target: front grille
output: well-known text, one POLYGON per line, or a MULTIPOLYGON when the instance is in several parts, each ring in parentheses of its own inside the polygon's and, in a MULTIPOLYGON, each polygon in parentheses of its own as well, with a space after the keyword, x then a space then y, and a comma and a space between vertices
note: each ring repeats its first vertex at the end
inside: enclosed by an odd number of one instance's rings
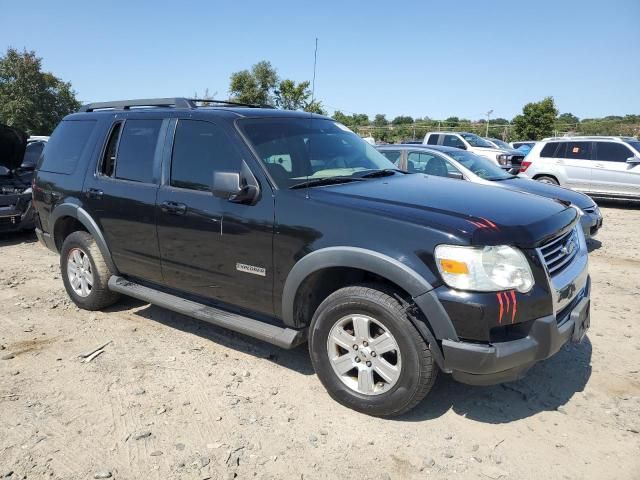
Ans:
POLYGON ((576 229, 575 228, 556 238, 539 248, 539 251, 543 258, 545 264, 550 275, 555 275, 560 273, 569 265, 571 261, 577 254, 579 250, 579 241, 576 229))

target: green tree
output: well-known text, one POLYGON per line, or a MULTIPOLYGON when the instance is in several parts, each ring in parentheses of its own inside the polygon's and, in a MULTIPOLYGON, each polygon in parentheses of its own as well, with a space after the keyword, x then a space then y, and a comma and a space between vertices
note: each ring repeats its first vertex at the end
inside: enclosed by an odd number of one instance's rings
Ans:
POLYGON ((373 125, 377 127, 383 127, 389 124, 389 122, 386 118, 386 115, 382 114, 376 114, 373 121, 373 125))
POLYGON ((327 113, 324 109, 321 102, 316 100, 315 100, 307 102, 303 107, 303 110, 310 113, 313 113, 321 115, 327 115, 327 113))
POLYGON ((20 52, 10 47, 4 56, 0 58, 0 122, 23 130, 30 134, 36 134, 45 135, 50 134, 63 117, 79 109, 80 104, 70 83, 63 81, 51 73, 41 71, 41 58, 37 57, 34 51, 26 51, 20 52))
POLYGON ((335 111, 332 117, 334 120, 346 126, 352 126, 353 124, 353 118, 344 114, 341 111, 337 110, 339 111, 335 111))
POLYGON ((393 119, 391 123, 394 125, 399 125, 410 124, 414 122, 414 119, 410 116, 398 116, 393 119))
POLYGON ((453 117, 448 117, 444 122, 445 126, 451 127, 455 127, 459 125, 460 121, 458 117, 452 116, 453 117))
POLYGON ((541 101, 526 104, 523 108, 523 114, 515 116, 512 121, 515 138, 525 140, 537 140, 553 134, 555 121, 558 114, 554 101, 552 97, 547 97, 541 101))
POLYGON ((309 90, 310 82, 308 81, 304 81, 297 84, 294 80, 287 79, 280 81, 278 88, 274 93, 276 106, 288 110, 296 110, 303 109, 309 102, 311 95, 311 91, 309 90))
POLYGON ((557 118, 557 122, 560 124, 577 124, 580 122, 579 118, 571 113, 561 113, 557 118))
POLYGON ((279 79, 275 68, 267 61, 260 61, 252 66, 250 70, 244 70, 231 74, 229 93, 233 100, 238 102, 262 105, 273 105, 275 102, 274 91, 279 79))

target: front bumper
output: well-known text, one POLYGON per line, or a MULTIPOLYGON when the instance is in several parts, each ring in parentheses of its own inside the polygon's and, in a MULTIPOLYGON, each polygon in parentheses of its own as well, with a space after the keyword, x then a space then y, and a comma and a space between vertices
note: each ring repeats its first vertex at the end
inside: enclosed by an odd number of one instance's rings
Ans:
POLYGON ((583 231, 586 238, 590 238, 596 235, 601 227, 603 223, 603 219, 602 215, 596 207, 595 211, 590 212, 586 212, 581 216, 580 220, 583 231))
POLYGON ((581 341, 590 325, 590 280, 587 276, 586 284, 569 305, 556 315, 551 315, 534 320, 527 336, 516 340, 484 344, 443 340, 442 344, 445 363, 445 370, 450 371, 455 379, 464 383, 479 385, 488 385, 516 380, 522 377, 536 362, 546 359, 558 352, 562 346, 570 340, 577 342, 581 341))

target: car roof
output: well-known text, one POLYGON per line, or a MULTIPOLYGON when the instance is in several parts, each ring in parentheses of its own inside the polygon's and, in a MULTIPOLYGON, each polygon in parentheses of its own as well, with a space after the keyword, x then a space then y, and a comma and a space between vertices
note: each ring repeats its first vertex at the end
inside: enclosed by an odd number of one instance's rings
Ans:
POLYGON ((388 144, 384 145, 379 145, 375 148, 388 149, 395 149, 399 148, 408 149, 419 149, 432 150, 441 152, 445 153, 452 152, 460 152, 461 149, 454 147, 438 145, 422 144, 388 144))

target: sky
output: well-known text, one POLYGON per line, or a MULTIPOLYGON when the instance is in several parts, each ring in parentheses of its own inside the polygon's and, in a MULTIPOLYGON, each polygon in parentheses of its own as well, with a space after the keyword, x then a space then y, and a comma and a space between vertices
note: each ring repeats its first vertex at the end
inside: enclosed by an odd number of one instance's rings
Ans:
POLYGON ((347 113, 386 114, 389 119, 399 115, 443 119, 450 116, 474 119, 483 118, 491 108, 493 117, 513 118, 525 104, 552 95, 560 112, 570 112, 581 118, 640 113, 640 0, 578 1, 569 0, 501 1, 379 1, 357 2, 326 0, 318 2, 293 1, 111 0, 107 2, 30 0, 27 4, 13 0, 0 0, 0 55, 8 46, 35 51, 43 60, 44 69, 72 84, 82 102, 120 99, 203 95, 205 89, 219 98, 228 99, 229 75, 262 60, 270 61, 283 79, 312 80, 315 37, 319 38, 315 94, 331 114, 335 109, 347 113))

